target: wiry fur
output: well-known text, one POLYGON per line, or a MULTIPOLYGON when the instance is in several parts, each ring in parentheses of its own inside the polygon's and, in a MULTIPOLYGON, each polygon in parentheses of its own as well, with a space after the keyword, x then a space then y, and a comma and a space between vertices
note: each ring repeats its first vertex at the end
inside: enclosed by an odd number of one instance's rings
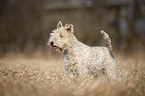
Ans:
POLYGON ((75 36, 74 33, 73 25, 69 24, 67 24, 64 26, 63 27, 61 21, 59 21, 59 22, 57 25, 57 29, 53 30, 50 36, 48 44, 56 50, 63 53, 64 57, 65 69, 65 73, 71 75, 78 76, 87 77, 91 75, 97 76, 101 73, 103 73, 107 74, 108 77, 112 79, 120 79, 120 72, 116 61, 112 53, 111 39, 110 39, 108 34, 103 31, 101 31, 106 43, 106 47, 98 47, 100 46, 91 47, 82 43, 83 42, 78 41, 75 36))

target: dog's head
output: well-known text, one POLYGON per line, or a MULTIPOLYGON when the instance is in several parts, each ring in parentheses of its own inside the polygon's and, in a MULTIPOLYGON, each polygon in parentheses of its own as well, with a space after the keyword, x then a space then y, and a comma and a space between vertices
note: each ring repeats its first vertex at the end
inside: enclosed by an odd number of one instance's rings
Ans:
POLYGON ((71 43, 72 43, 72 39, 74 31, 73 25, 71 24, 65 24, 65 26, 62 26, 62 22, 60 20, 57 25, 57 28, 50 33, 50 37, 48 43, 48 45, 52 48, 53 48, 57 51, 61 52, 61 53, 65 51, 66 50, 68 45, 71 43))

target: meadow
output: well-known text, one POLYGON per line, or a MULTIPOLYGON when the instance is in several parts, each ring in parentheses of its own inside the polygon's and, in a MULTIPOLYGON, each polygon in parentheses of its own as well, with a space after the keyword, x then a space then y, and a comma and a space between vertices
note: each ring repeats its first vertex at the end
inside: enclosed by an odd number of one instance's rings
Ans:
POLYGON ((143 54, 127 55, 121 55, 117 54, 115 55, 117 59, 122 75, 122 79, 121 81, 109 80, 106 78, 101 77, 86 79, 86 80, 79 78, 72 78, 64 75, 64 68, 63 57, 59 55, 59 58, 53 57, 45 58, 27 57, 22 55, 18 55, 16 54, 14 55, 8 55, 0 58, 0 96, 145 96, 145 55, 143 54))

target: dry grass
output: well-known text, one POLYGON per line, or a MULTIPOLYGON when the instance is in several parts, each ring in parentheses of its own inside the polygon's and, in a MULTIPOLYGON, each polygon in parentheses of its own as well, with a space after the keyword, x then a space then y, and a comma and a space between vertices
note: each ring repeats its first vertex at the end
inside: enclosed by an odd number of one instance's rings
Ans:
POLYGON ((145 56, 141 56, 141 55, 133 57, 134 56, 130 57, 119 56, 120 55, 116 56, 122 73, 122 81, 111 81, 107 79, 100 77, 99 77, 95 79, 92 78, 85 80, 74 78, 66 77, 64 74, 63 68, 64 66, 63 62, 63 58, 44 59, 40 58, 39 59, 33 58, 26 58, 21 56, 13 57, 9 56, 0 59, 0 96, 144 96, 145 94, 145 62, 144 58, 145 56))

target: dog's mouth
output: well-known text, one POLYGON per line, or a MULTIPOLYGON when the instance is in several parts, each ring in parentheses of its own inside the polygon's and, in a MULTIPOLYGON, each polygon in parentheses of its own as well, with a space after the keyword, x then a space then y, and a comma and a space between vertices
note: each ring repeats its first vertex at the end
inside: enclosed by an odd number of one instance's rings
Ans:
POLYGON ((62 53, 64 52, 64 48, 59 47, 55 45, 53 41, 51 42, 50 42, 49 46, 53 48, 54 50, 59 52, 62 53))
POLYGON ((53 45, 55 46, 51 46, 53 47, 55 51, 57 51, 61 53, 64 51, 63 48, 61 48, 57 46, 53 45))

